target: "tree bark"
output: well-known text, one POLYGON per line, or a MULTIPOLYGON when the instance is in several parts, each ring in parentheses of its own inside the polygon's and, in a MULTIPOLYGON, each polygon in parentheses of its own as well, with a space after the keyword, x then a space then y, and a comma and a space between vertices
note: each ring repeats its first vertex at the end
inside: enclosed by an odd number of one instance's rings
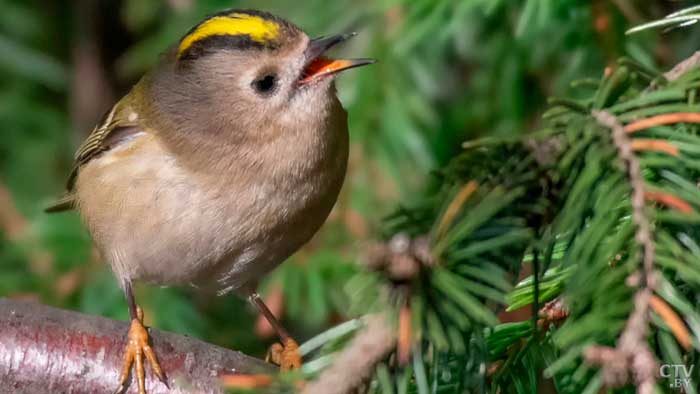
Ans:
MULTIPOLYGON (((117 387, 128 326, 128 322, 119 321, 62 310, 38 304, 0 299, 0 393, 56 394, 61 393, 112 393, 117 387)), ((147 367, 147 390, 149 394, 170 393, 223 393, 218 379, 219 375, 239 373, 246 374, 269 373, 275 369, 260 360, 195 339, 154 329, 149 329, 153 347, 166 374, 170 389, 157 380, 147 367)), ((133 381, 126 393, 137 393, 136 385, 133 381)))

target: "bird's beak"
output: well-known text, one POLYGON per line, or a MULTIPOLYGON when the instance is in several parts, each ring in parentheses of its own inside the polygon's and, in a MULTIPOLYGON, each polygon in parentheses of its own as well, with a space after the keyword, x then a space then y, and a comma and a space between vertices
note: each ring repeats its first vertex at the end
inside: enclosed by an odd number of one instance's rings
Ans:
POLYGON ((312 39, 305 51, 306 64, 303 72, 299 80, 299 84, 303 85, 340 72, 348 69, 362 66, 374 63, 375 59, 332 59, 322 56, 325 52, 334 46, 356 35, 356 33, 346 33, 348 34, 337 35, 312 39))

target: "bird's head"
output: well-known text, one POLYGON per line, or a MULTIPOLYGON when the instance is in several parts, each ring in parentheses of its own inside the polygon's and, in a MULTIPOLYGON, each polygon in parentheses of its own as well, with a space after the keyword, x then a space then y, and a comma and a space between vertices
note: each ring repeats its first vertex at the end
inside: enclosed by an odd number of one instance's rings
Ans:
POLYGON ((177 125, 189 124, 203 132, 221 135, 232 134, 233 138, 272 138, 276 134, 301 126, 310 129, 319 128, 327 119, 329 106, 337 102, 332 84, 334 76, 342 71, 372 63, 369 59, 338 60, 325 57, 327 50, 355 35, 345 34, 311 39, 301 30, 290 22, 265 12, 246 10, 227 10, 208 17, 190 30, 165 57, 159 69, 153 76, 153 90, 162 111, 172 115, 177 125))

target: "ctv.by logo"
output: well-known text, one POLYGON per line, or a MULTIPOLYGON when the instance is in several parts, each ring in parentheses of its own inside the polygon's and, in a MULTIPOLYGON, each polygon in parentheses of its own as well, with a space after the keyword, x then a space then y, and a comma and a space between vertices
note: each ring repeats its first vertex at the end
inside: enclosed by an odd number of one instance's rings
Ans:
POLYGON ((690 387, 691 381, 691 375, 694 369, 694 365, 687 366, 682 364, 665 364, 661 366, 659 371, 661 376, 669 380, 669 387, 679 389, 686 389, 690 387))

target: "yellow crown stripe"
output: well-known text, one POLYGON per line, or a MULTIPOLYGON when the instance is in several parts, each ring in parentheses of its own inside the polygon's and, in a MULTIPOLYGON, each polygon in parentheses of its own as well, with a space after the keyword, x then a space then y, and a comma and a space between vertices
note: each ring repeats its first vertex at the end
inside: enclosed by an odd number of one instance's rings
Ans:
POLYGON ((239 13, 234 13, 229 15, 214 17, 204 22, 191 33, 184 37, 180 44, 178 51, 178 56, 180 56, 196 42, 211 36, 222 35, 247 35, 253 40, 262 43, 277 39, 279 35, 280 27, 278 23, 270 21, 258 16, 239 13))

